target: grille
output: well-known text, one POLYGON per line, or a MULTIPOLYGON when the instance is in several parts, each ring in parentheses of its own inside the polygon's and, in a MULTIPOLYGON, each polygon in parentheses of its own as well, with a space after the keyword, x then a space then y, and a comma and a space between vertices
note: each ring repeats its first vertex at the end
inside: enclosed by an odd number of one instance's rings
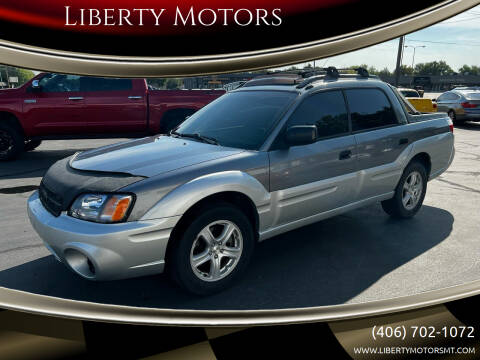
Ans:
POLYGON ((62 198, 60 195, 56 194, 46 187, 42 181, 39 188, 39 197, 41 202, 46 209, 55 216, 57 217, 61 214, 62 208, 62 198))

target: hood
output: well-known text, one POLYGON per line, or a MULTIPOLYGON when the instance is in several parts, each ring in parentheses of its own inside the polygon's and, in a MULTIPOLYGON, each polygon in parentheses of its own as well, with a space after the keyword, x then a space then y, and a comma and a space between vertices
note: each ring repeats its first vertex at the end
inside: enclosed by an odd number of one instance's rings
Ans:
POLYGON ((80 170, 126 173, 137 176, 149 177, 208 161, 238 154, 244 150, 222 147, 183 138, 177 138, 166 136, 155 136, 111 145, 80 153, 73 157, 69 164, 72 168, 80 170))

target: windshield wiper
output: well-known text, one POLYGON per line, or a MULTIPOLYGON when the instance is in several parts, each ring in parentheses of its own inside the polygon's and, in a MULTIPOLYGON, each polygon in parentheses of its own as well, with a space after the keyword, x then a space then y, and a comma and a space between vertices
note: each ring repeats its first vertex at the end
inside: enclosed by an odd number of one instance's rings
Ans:
POLYGON ((218 141, 214 138, 206 136, 201 135, 197 133, 179 133, 175 131, 173 131, 169 133, 171 134, 180 137, 190 138, 198 140, 208 144, 219 145, 218 141))

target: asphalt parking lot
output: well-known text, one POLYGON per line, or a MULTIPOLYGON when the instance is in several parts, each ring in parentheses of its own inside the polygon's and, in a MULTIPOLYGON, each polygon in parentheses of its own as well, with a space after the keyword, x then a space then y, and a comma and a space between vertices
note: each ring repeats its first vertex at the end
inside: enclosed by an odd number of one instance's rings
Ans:
POLYGON ((91 282, 81 278, 53 259, 29 224, 26 211, 26 199, 39 184, 42 175, 52 163, 77 151, 119 141, 115 140, 46 141, 36 151, 24 154, 17 161, 0 163, 0 286, 79 300, 148 307, 202 309, 262 309, 354 303, 403 296, 459 284, 480 279, 480 249, 478 217, 480 208, 480 124, 467 124, 455 129, 456 156, 451 168, 439 178, 429 183, 424 206, 414 219, 403 221, 392 220, 382 210, 379 204, 338 216, 276 237, 259 244, 248 272, 235 286, 217 295, 201 298, 185 294, 169 283, 164 275, 108 282, 91 282))

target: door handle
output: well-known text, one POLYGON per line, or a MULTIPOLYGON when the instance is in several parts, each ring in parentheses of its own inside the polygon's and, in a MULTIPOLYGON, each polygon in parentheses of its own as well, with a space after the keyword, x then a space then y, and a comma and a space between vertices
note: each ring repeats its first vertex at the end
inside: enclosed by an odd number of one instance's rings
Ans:
POLYGON ((408 138, 401 138, 399 141, 399 145, 403 145, 408 143, 409 142, 408 138))
POLYGON ((144 97, 142 96, 128 96, 128 99, 141 99, 144 97))
POLYGON ((339 160, 345 160, 351 158, 352 152, 351 150, 343 150, 345 151, 341 151, 339 155, 339 160))
POLYGON ((75 101, 78 100, 83 100, 84 98, 85 97, 78 96, 76 97, 70 97, 67 99, 75 101))

